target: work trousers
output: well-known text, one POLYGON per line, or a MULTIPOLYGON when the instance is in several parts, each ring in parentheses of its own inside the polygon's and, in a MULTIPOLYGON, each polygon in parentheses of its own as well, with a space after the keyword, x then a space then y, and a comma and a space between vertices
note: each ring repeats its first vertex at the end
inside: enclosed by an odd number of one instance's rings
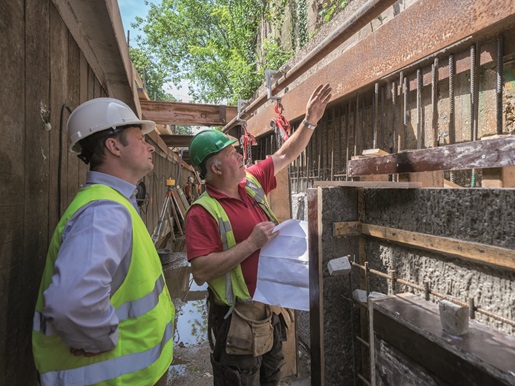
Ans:
POLYGON ((270 351, 260 356, 255 357, 252 355, 232 355, 227 353, 226 348, 227 337, 232 316, 225 317, 230 307, 217 305, 210 303, 209 320, 210 327, 215 338, 214 348, 211 354, 211 361, 213 368, 214 386, 271 386, 278 385, 281 378, 281 369, 284 362, 284 358, 282 350, 282 342, 286 334, 285 328, 282 322, 282 318, 274 313, 272 317, 272 324, 274 328, 273 337, 273 345, 270 351))

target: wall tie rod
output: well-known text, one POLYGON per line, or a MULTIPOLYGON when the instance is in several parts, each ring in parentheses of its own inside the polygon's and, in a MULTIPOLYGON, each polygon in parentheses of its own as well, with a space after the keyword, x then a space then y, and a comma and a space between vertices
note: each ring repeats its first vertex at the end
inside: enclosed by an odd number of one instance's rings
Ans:
MULTIPOLYGON (((424 292, 459 305, 463 307, 469 307, 470 303, 468 302, 463 302, 444 294, 428 289, 427 285, 420 285, 401 279, 395 277, 386 273, 377 270, 371 269, 363 265, 359 264, 355 262, 351 262, 351 265, 356 267, 364 271, 407 286, 424 292)), ((473 311, 479 313, 497 320, 510 325, 515 326, 515 320, 509 319, 486 310, 480 308, 480 307, 476 307, 473 311)))
MULTIPOLYGON (((321 42, 300 61, 287 71, 281 73, 283 74, 269 90, 270 94, 275 93, 275 94, 284 89, 303 74, 316 63, 326 56, 355 34, 398 0, 369 0, 350 17, 346 20, 334 31, 321 42)), ((262 93, 245 108, 244 113, 249 115, 256 110, 267 101, 268 93, 262 93)), ((234 118, 222 128, 222 132, 228 130, 238 121, 234 118)))
POLYGON ((371 383, 359 373, 357 375, 360 380, 365 384, 368 386, 371 386, 371 383))

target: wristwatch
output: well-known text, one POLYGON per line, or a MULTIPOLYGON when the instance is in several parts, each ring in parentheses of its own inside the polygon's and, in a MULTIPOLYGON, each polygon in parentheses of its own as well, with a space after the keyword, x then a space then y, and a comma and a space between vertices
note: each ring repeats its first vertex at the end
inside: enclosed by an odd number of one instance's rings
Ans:
POLYGON ((306 119, 304 119, 302 123, 308 128, 312 130, 314 130, 317 126, 318 125, 313 125, 309 123, 308 123, 306 119))

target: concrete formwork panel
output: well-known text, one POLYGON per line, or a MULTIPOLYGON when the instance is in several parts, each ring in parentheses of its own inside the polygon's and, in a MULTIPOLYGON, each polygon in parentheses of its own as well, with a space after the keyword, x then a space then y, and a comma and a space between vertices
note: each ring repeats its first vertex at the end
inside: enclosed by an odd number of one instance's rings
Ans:
POLYGON ((466 305, 473 298, 476 322, 495 330, 514 335, 513 321, 515 313, 515 270, 495 264, 495 257, 482 261, 471 261, 466 258, 440 251, 422 248, 368 235, 352 236, 335 235, 332 224, 340 222, 360 222, 363 226, 372 225, 395 230, 402 230, 456 240, 460 242, 499 247, 509 252, 515 248, 515 215, 509 210, 515 203, 515 189, 387 189, 320 186, 308 191, 308 213, 310 224, 310 261, 312 369, 312 380, 321 384, 351 384, 357 376, 369 379, 369 367, 368 348, 352 337, 357 336, 366 341, 370 338, 364 327, 368 322, 366 313, 357 311, 351 300, 353 290, 358 288, 385 293, 412 292, 420 298, 425 297, 424 284, 432 291, 430 301, 437 303, 441 298, 439 294, 466 305), (352 275, 348 277, 331 277, 327 270, 327 261, 343 255, 350 255, 354 263, 352 275), (408 287, 383 276, 392 275, 413 285, 408 287), (361 325, 354 319, 361 312, 361 325), (495 317, 480 312, 493 313, 495 317), (361 269, 366 264, 368 271, 361 269), (384 274, 376 275, 373 270, 384 274))

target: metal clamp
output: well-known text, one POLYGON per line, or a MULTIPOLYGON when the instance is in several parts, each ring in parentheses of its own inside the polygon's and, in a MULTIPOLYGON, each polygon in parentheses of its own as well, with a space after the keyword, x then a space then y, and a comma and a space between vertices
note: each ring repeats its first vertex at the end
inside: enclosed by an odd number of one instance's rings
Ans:
POLYGON ((272 77, 276 75, 278 73, 280 73, 280 71, 274 70, 265 70, 266 84, 268 94, 268 99, 276 100, 280 101, 281 98, 276 96, 272 96, 272 77))

